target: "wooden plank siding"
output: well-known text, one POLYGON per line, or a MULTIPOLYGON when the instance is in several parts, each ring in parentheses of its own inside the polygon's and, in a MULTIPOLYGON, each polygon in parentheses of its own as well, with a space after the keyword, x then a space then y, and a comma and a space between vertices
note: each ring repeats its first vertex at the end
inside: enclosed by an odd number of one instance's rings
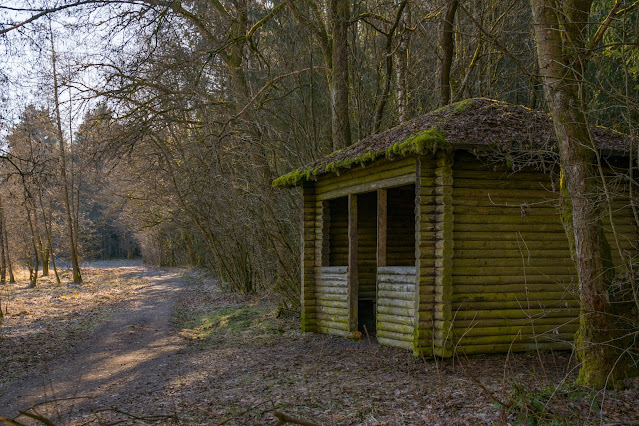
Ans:
POLYGON ((413 349, 415 310, 414 298, 415 290, 415 266, 386 266, 377 268, 377 302, 376 325, 378 343, 382 345, 413 349))
POLYGON ((457 152, 453 169, 454 251, 452 275, 454 284, 451 298, 452 340, 455 351, 466 354, 528 350, 538 347, 544 349, 569 349, 572 337, 578 326, 577 320, 579 305, 576 283, 576 271, 558 208, 560 202, 557 186, 552 184, 547 174, 531 171, 511 174, 483 165, 469 154, 457 152))

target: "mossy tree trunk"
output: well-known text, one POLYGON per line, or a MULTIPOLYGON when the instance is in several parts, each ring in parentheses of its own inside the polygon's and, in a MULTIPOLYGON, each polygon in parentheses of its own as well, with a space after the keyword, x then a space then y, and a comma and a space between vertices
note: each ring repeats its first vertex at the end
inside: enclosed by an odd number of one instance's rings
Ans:
POLYGON ((575 252, 579 279, 581 310, 577 349, 581 367, 578 382, 597 388, 602 388, 613 383, 627 372, 628 365, 622 354, 624 347, 622 339, 623 331, 616 320, 618 314, 609 291, 614 272, 612 266, 610 249, 605 239, 598 206, 596 180, 593 170, 595 151, 584 110, 585 100, 584 74, 587 30, 590 14, 591 0, 579 1, 531 0, 540 70, 543 77, 547 105, 551 113, 559 146, 565 186, 570 201, 575 252))

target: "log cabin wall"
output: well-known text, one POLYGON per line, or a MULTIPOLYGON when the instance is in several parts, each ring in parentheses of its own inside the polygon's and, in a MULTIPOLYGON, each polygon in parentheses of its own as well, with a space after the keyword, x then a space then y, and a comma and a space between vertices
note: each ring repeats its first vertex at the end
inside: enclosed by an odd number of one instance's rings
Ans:
POLYGON ((415 301, 415 184, 386 189, 384 195, 380 197, 379 215, 383 215, 384 223, 379 223, 378 237, 380 242, 378 249, 377 282, 377 321, 376 325, 378 342, 383 345, 414 349, 415 301))
POLYGON ((578 327, 579 305, 576 284, 576 271, 558 208, 560 204, 558 185, 553 186, 548 175, 537 171, 514 173, 484 165, 468 153, 456 152, 453 170, 454 253, 452 275, 453 280, 451 308, 453 350, 466 354, 531 350, 536 348, 568 349, 574 333, 578 327))
POLYGON ((316 263, 313 299, 315 304, 316 332, 346 336, 350 335, 348 317, 347 273, 348 257, 348 197, 341 197, 336 199, 316 202, 317 212, 315 224, 315 237, 316 243, 314 247, 316 258, 321 259, 321 263, 316 263))
MULTIPOLYGON (((312 291, 310 283, 303 287, 303 297, 310 298, 306 305, 313 306, 313 328, 307 327, 309 331, 346 336, 350 336, 357 319, 359 296, 375 299, 376 286, 375 282, 376 224, 376 198, 374 191, 381 188, 415 183, 415 157, 391 161, 383 160, 366 168, 357 167, 338 176, 334 174, 319 177, 318 181, 308 184, 312 187, 315 210, 309 212, 314 219, 305 220, 305 226, 315 226, 314 234, 305 229, 305 234, 313 235, 314 253, 305 257, 319 260, 312 275, 313 282, 312 291), (363 263, 363 268, 354 275, 349 274, 348 262, 349 256, 349 199, 348 195, 355 200, 356 209, 367 213, 357 215, 357 237, 357 263, 363 263), (354 278, 361 283, 355 282, 355 293, 348 282, 354 278), (372 265, 372 272, 365 269, 372 265)), ((308 282, 312 277, 308 272, 303 278, 308 282)), ((305 244, 303 249, 308 250, 310 245, 305 244)))

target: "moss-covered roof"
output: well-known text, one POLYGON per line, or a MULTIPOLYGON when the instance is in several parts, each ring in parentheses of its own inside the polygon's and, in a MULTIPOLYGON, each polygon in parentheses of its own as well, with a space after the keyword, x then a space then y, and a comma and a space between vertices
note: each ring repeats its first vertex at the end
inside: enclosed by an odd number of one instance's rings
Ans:
MULTIPOLYGON (((556 150, 555 132, 548 114, 521 106, 484 98, 476 98, 459 102, 436 110, 384 132, 373 135, 344 149, 336 151, 304 167, 295 170, 278 178, 273 182, 274 186, 290 186, 299 184, 305 180, 314 180, 317 176, 350 168, 355 165, 364 165, 385 157, 390 159, 411 154, 424 154, 439 148, 456 149, 475 147, 489 147, 503 152, 556 150)), ((629 139, 623 134, 600 127, 592 127, 592 134, 600 149, 611 151, 626 152, 629 146, 629 139)))

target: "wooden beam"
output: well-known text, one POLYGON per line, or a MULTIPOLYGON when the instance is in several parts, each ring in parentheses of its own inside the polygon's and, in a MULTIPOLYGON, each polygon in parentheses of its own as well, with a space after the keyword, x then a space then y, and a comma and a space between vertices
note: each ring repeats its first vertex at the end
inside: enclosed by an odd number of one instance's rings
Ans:
POLYGON ((351 194, 348 197, 348 238, 349 242, 348 275, 348 295, 349 317, 349 331, 353 332, 357 331, 358 325, 358 234, 357 230, 358 226, 358 220, 357 195, 351 194))
POLYGON ((435 186, 436 202, 439 207, 439 212, 436 216, 436 237, 437 247, 435 251, 435 292, 436 296, 435 317, 444 318, 435 328, 435 333, 442 336, 442 340, 435 339, 434 350, 435 354, 444 357, 452 357, 452 299, 453 291, 452 287, 453 273, 453 228, 454 224, 453 207, 453 176, 452 171, 454 154, 441 150, 437 152, 435 174, 435 186))
POLYGON ((378 199, 377 212, 377 267, 384 267, 387 263, 387 189, 378 189, 377 194, 378 199))
POLYGON ((314 316, 315 316, 315 261, 316 257, 315 236, 316 202, 314 187, 313 183, 307 182, 302 185, 301 189, 303 201, 303 208, 301 216, 302 231, 301 236, 301 326, 302 332, 312 332, 316 331, 314 316))

